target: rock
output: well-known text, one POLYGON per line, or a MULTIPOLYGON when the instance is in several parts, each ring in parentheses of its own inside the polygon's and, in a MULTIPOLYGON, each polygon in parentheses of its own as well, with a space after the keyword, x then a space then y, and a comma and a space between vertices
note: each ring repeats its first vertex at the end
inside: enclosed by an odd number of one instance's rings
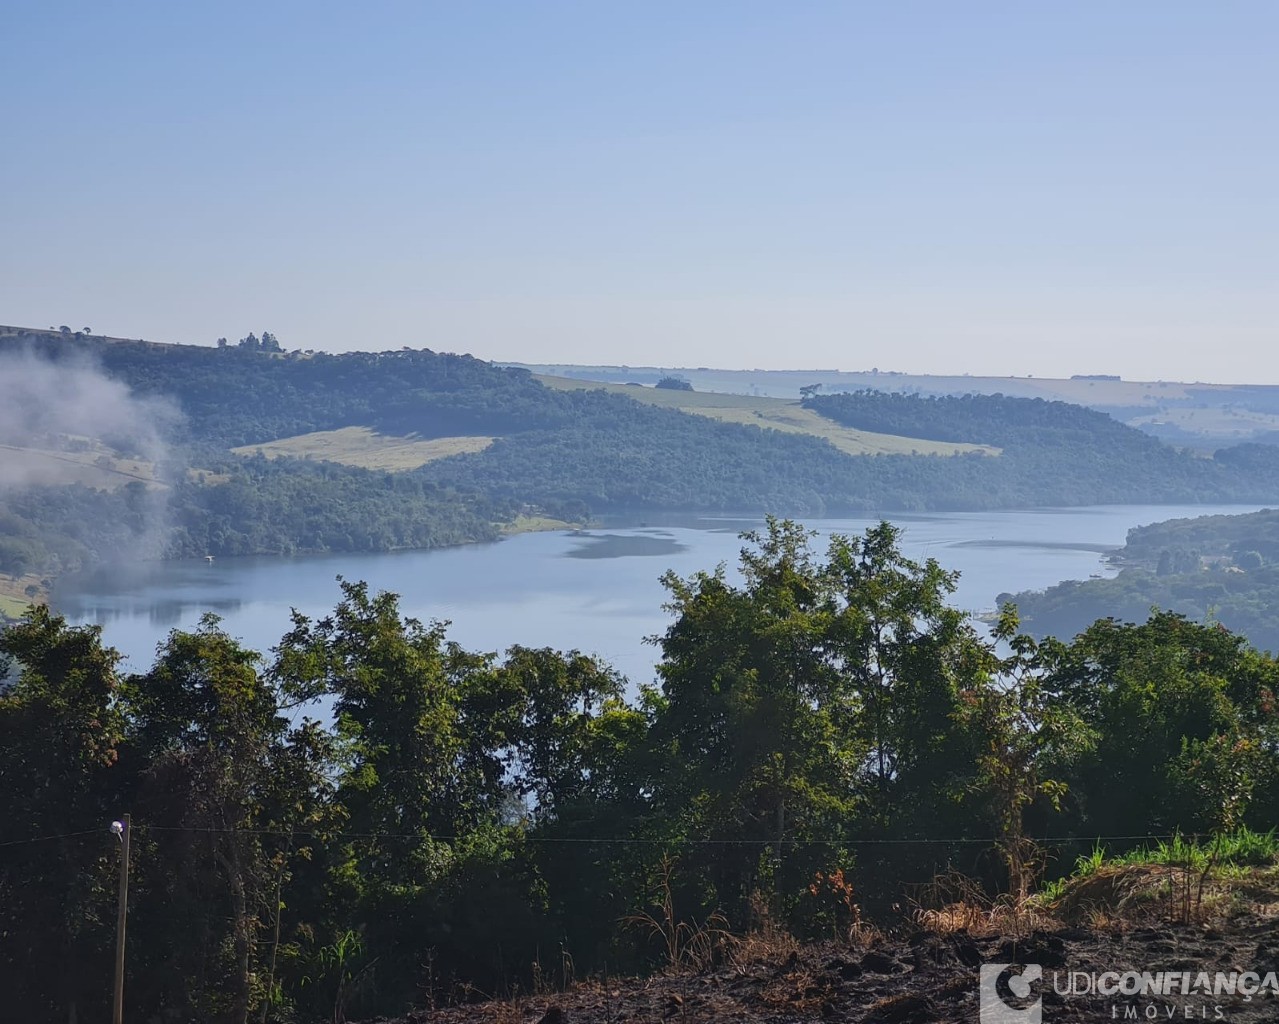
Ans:
POLYGON ((1036 963, 1046 967, 1066 967, 1066 944, 1060 936, 1041 932, 1035 932, 1021 939, 1005 939, 998 948, 998 959, 1010 963, 1036 963))
POLYGON ((956 959, 966 967, 975 968, 982 963, 984 959, 979 948, 973 939, 965 932, 957 932, 951 938, 951 946, 956 959))
POLYGON ((899 973, 903 968, 898 962, 888 955, 878 951, 873 950, 866 953, 860 961, 860 966, 867 972, 879 974, 886 974, 899 973))

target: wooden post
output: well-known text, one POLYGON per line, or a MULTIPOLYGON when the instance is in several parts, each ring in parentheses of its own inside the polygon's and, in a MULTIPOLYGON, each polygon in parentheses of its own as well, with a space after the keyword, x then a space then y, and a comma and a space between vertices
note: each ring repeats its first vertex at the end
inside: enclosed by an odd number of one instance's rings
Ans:
POLYGON ((131 815, 125 814, 122 821, 119 890, 117 926, 117 940, 113 1013, 112 1024, 123 1024, 123 996, 128 887, 130 856, 131 815))

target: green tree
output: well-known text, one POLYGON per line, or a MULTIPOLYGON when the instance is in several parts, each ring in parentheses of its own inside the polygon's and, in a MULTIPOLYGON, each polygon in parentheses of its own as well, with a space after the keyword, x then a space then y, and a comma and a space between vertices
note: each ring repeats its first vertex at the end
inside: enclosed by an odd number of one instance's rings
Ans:
POLYGON ((172 631, 149 672, 129 678, 125 693, 130 719, 128 754, 141 768, 135 807, 144 826, 139 851, 139 933, 151 937, 134 959, 138 976, 153 979, 156 1002, 228 1024, 246 1024, 252 1009, 271 997, 266 984, 274 949, 262 950, 262 933, 278 925, 280 892, 291 856, 305 856, 305 843, 291 844, 285 838, 294 828, 311 826, 319 819, 328 751, 310 724, 291 731, 272 684, 258 672, 260 657, 221 631, 216 615, 205 615, 195 632, 172 631))
POLYGON ((789 858, 794 841, 834 830, 853 813, 858 752, 850 740, 836 675, 823 653, 831 597, 810 549, 808 534, 793 522, 770 519, 765 533, 745 533, 741 558, 742 586, 730 585, 724 567, 685 580, 670 572, 664 577, 674 621, 661 638, 660 693, 650 693, 653 807, 674 841, 689 841, 680 863, 700 875, 707 897, 732 917, 742 917, 755 890, 797 890, 813 873, 804 848, 789 858))
POLYGON ((341 581, 342 597, 333 615, 314 622, 296 615, 293 630, 281 641, 273 674, 287 691, 303 698, 323 694, 332 700, 339 763, 335 799, 345 817, 348 838, 327 851, 330 897, 339 913, 360 935, 367 957, 378 962, 378 982, 361 995, 371 1008, 395 1008, 412 1001, 418 992, 431 951, 451 935, 448 953, 440 967, 479 976, 492 953, 498 915, 482 911, 478 895, 468 910, 459 910, 466 891, 509 899, 504 925, 517 935, 522 919, 525 864, 512 862, 508 840, 511 803, 505 776, 519 710, 493 712, 494 669, 492 656, 472 654, 445 640, 445 623, 424 624, 401 616, 395 594, 370 594, 366 584, 341 581), (460 922, 481 934, 472 941, 456 932, 460 922))
POLYGON ((0 659, 14 659, 12 681, 0 685, 0 820, 5 822, 5 839, 18 842, 0 850, 0 977, 6 1013, 16 1020, 64 1020, 105 1015, 114 933, 114 883, 118 853, 106 826, 122 811, 113 794, 124 724, 117 699, 119 654, 102 644, 98 626, 73 627, 41 605, 34 607, 18 622, 0 632, 0 659))
POLYGON ((1236 750, 1238 769, 1254 762, 1248 751, 1274 750, 1276 722, 1273 697, 1279 678, 1279 669, 1273 660, 1247 648, 1245 641, 1218 625, 1198 624, 1171 612, 1156 612, 1141 626, 1100 619, 1063 651, 1049 682, 1098 737, 1094 751, 1080 763, 1071 786, 1080 799, 1088 832, 1119 835, 1205 830, 1222 821, 1225 806, 1232 821, 1245 817, 1252 783, 1244 779, 1224 790, 1218 784, 1202 785, 1204 775, 1220 771, 1222 754, 1236 750))
POLYGON ((1059 811, 1069 788, 1065 780, 1080 757, 1095 746, 1096 734, 1067 702, 1060 700, 1047 681, 1064 648, 1053 640, 1041 645, 1020 631, 1014 606, 1004 605, 992 634, 1011 652, 1005 657, 996 659, 990 674, 976 677, 974 685, 960 693, 959 719, 980 744, 974 783, 998 835, 998 845, 1008 871, 1009 891, 1021 900, 1028 896, 1038 865, 1039 850, 1027 835, 1025 818, 1028 808, 1040 801, 1059 811))

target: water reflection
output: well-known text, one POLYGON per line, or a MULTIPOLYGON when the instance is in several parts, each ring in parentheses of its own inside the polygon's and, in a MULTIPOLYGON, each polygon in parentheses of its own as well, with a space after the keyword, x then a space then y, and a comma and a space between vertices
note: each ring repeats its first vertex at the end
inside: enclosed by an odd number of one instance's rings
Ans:
POLYGON ((115 621, 145 617, 149 625, 167 630, 190 622, 209 612, 225 617, 233 615, 243 607, 241 599, 208 597, 186 600, 161 597, 144 600, 98 602, 73 597, 59 602, 59 609, 70 618, 78 622, 106 625, 115 621))
POLYGON ((595 559, 633 557, 647 557, 669 555, 688 550, 688 545, 679 543, 670 532, 651 529, 640 529, 631 534, 590 534, 583 538, 575 537, 579 542, 575 547, 565 553, 568 558, 595 559))
POLYGON ((949 546, 957 548, 1008 548, 1081 551, 1108 554, 1120 550, 1121 545, 1102 544, 1034 539, 1003 539, 991 538, 957 541, 949 546))

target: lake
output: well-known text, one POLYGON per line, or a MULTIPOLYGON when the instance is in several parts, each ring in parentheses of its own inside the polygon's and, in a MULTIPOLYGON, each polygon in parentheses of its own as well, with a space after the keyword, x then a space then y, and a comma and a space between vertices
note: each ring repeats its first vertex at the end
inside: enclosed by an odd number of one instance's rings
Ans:
MULTIPOLYGON (((228 632, 266 653, 288 629, 290 608, 316 618, 330 612, 338 599, 337 575, 401 594, 403 612, 424 620, 451 619, 450 637, 468 648, 498 652, 513 644, 575 648, 602 656, 636 683, 653 680, 656 649, 642 641, 668 625, 660 576, 669 568, 684 576, 725 562, 734 569, 741 544, 738 533, 762 525, 762 520, 718 518, 651 518, 646 524, 608 525, 590 531, 529 533, 495 543, 429 551, 150 563, 59 581, 52 604, 75 622, 102 624, 106 641, 124 653, 131 668, 149 667, 156 646, 172 628, 191 628, 205 610, 220 614, 228 632)), ((1255 511, 1258 506, 1195 506, 1122 506, 889 516, 904 530, 902 549, 913 559, 933 558, 962 574, 953 603, 970 611, 992 610, 1000 592, 1044 588, 1065 579, 1114 574, 1102 559, 1106 551, 1123 545, 1128 529, 1164 519, 1255 511)), ((806 520, 820 534, 862 532, 874 519, 806 520)))

